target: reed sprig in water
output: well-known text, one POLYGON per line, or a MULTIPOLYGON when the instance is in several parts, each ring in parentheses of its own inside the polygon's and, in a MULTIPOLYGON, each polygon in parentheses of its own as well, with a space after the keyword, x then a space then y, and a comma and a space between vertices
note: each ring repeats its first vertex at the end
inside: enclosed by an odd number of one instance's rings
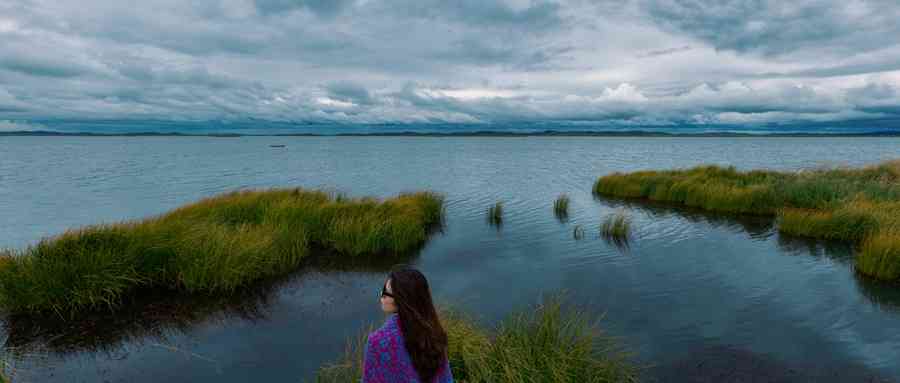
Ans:
POLYGON ((412 251, 426 241, 430 226, 438 224, 442 216, 443 197, 429 192, 406 194, 383 201, 370 198, 339 198, 329 193, 299 189, 273 189, 262 191, 239 191, 212 197, 145 220, 85 227, 46 239, 22 251, 6 251, 0 257, 0 307, 8 312, 25 313, 55 312, 60 315, 73 315, 82 310, 114 308, 128 295, 142 288, 174 289, 188 293, 229 293, 259 279, 291 272, 316 248, 336 257, 354 257, 367 255, 388 256, 412 251))
POLYGON ((617 212, 606 217, 601 225, 600 230, 601 237, 608 242, 612 243, 619 247, 628 246, 631 234, 631 219, 623 212, 617 212))
POLYGON ((503 203, 499 201, 495 203, 495 204, 488 208, 487 215, 487 219, 489 223, 493 226, 498 226, 502 225, 503 219, 503 203))
POLYGON ((554 202, 554 214, 559 221, 564 222, 568 219, 569 215, 569 205, 570 201, 569 197, 565 194, 561 194, 554 202))
POLYGON ((573 238, 577 240, 583 239, 584 235, 584 228, 580 225, 575 225, 573 228, 573 238))
POLYGON ((594 185, 594 194, 630 198, 643 198, 722 212, 777 216, 780 231, 787 234, 851 241, 862 244, 856 260, 856 270, 866 275, 888 280, 900 280, 900 177, 900 162, 896 160, 856 169, 839 168, 794 172, 762 171, 738 171, 733 167, 703 166, 682 170, 660 171, 643 171, 626 174, 616 173, 600 177, 594 185))

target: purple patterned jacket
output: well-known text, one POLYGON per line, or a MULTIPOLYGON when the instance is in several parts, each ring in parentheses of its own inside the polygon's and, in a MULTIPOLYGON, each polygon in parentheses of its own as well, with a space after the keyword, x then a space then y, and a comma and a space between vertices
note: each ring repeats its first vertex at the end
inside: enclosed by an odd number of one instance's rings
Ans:
MULTIPOLYGON (((382 327, 370 334, 366 345, 363 372, 362 383, 421 383, 407 351, 405 347, 403 335, 400 328, 398 315, 392 314, 387 319, 382 327)), ((433 381, 433 383, 452 383, 453 380, 448 361, 442 366, 433 381)))

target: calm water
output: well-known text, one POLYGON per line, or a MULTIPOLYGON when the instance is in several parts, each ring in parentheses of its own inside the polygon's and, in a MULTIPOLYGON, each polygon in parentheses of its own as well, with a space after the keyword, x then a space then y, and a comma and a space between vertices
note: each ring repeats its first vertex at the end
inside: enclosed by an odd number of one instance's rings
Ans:
MULTIPOLYGON (((661 206, 592 199, 590 189, 597 177, 615 171, 684 167, 707 163, 731 164, 741 168, 799 169, 824 165, 859 165, 900 157, 900 139, 758 138, 404 138, 326 137, 156 138, 0 137, 0 247, 21 248, 71 227, 145 217, 230 189, 290 186, 336 189, 355 195, 390 196, 403 191, 430 189, 447 195, 446 225, 412 261, 427 273, 437 300, 468 310, 489 326, 511 311, 537 302, 541 293, 566 292, 567 300, 602 316, 605 329, 621 339, 648 368, 646 375, 664 380, 729 381, 753 375, 784 381, 860 381, 876 376, 900 381, 900 287, 885 286, 857 277, 852 271, 852 249, 847 245, 800 240, 779 235, 768 220, 723 217, 661 206), (622 209, 632 216, 635 233, 629 249, 623 250, 598 239, 597 229, 603 216, 622 209), (572 197, 570 222, 560 223, 552 215, 552 201, 562 192, 572 197), (504 201, 506 218, 499 231, 485 223, 485 209, 498 199, 504 201), (571 237, 576 223, 585 226, 587 234, 580 242, 571 237)), ((3 325, 7 344, 21 351, 14 359, 22 379, 44 382, 194 382, 297 381, 312 377, 316 368, 340 354, 347 338, 382 318, 376 301, 384 274, 376 265, 362 265, 344 271, 323 266, 260 286, 246 296, 223 302, 186 302, 158 297, 138 311, 64 324, 63 330, 10 320, 3 325)))

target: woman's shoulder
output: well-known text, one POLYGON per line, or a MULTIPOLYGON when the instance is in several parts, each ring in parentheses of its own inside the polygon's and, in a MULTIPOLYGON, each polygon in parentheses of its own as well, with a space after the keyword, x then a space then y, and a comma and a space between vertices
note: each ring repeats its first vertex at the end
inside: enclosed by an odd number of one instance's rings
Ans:
POLYGON ((394 314, 389 317, 382 326, 369 334, 368 341, 370 347, 381 348, 386 348, 392 343, 391 340, 401 337, 397 320, 397 316, 394 314))

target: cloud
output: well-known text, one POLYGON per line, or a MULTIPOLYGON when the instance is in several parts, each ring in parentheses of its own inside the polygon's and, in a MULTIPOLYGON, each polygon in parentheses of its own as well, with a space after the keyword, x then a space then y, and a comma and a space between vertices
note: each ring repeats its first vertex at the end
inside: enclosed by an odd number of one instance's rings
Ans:
POLYGON ((641 8, 657 23, 664 27, 708 42, 718 49, 725 49, 743 52, 756 52, 766 55, 780 55, 803 49, 827 48, 835 55, 869 50, 896 44, 896 36, 900 29, 895 21, 900 13, 896 2, 888 0, 862 1, 832 1, 804 0, 788 2, 773 0, 744 1, 740 0, 669 0, 653 1, 640 1, 641 8))
POLYGON ((333 16, 337 14, 353 2, 349 0, 255 0, 254 3, 257 9, 264 14, 269 14, 285 12, 301 9, 310 11, 319 15, 329 16, 333 16))
POLYGON ((457 21, 468 25, 493 29, 513 28, 533 31, 557 27, 564 23, 560 13, 562 7, 559 2, 547 1, 515 2, 470 0, 447 1, 437 0, 402 0, 385 2, 383 6, 394 8, 401 14, 408 17, 425 19, 457 21), (517 2, 520 6, 513 6, 517 2))
POLYGON ((74 77, 85 73, 86 71, 83 67, 63 64, 46 60, 36 59, 32 57, 10 55, 0 59, 0 68, 25 74, 34 76, 57 77, 74 77))
POLYGON ((369 105, 375 102, 370 94, 366 88, 361 85, 352 82, 342 81, 327 85, 326 89, 332 98, 359 105, 369 105))
POLYGON ((1 87, 0 88, 0 113, 9 115, 22 113, 28 111, 27 105, 1 87))
POLYGON ((637 55, 637 57, 643 58, 661 56, 673 54, 675 53, 687 51, 693 49, 689 46, 685 45, 685 46, 655 50, 644 53, 637 55))
POLYGON ((35 131, 50 131, 52 130, 43 125, 34 123, 24 122, 19 122, 7 120, 0 120, 0 132, 12 132, 35 131))
POLYGON ((130 3, 107 0, 0 2, 0 76, 0 120, 94 119, 203 120, 247 119, 286 122, 373 123, 447 122, 476 123, 532 121, 587 121, 606 124, 757 123, 882 118, 896 118, 900 112, 900 44, 897 40, 900 5, 887 1, 773 1, 651 0, 565 1, 521 0, 474 1, 404 0, 240 0, 221 2, 189 2, 170 0, 130 3))

